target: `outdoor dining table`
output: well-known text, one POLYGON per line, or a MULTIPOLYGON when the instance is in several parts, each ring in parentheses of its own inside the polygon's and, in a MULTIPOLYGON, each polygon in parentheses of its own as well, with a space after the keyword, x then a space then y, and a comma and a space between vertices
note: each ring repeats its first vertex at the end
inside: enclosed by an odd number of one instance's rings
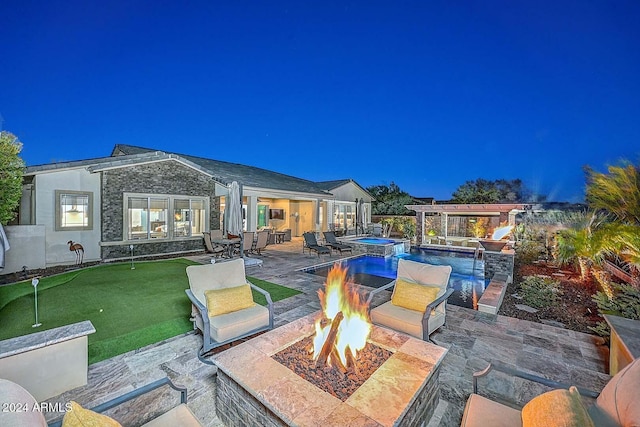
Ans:
POLYGON ((280 232, 276 231, 275 233, 274 231, 275 239, 275 243, 283 243, 286 233, 284 232, 280 232))
POLYGON ((230 239, 226 238, 218 238, 216 239, 211 239, 212 243, 221 245, 224 249, 224 253, 228 258, 232 258, 233 254, 233 250, 235 246, 241 243, 241 238, 234 238, 230 239))

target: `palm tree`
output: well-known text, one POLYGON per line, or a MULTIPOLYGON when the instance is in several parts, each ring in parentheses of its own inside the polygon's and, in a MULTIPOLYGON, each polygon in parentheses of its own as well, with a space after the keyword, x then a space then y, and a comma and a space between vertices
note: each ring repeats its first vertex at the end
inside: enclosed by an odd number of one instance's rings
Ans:
POLYGON ((584 282, 593 274, 607 295, 611 296, 613 293, 607 276, 604 270, 600 267, 608 254, 617 253, 621 247, 619 241, 613 238, 617 233, 617 224, 607 223, 606 217, 594 212, 573 216, 575 222, 565 229, 558 232, 556 257, 561 264, 577 263, 581 274, 581 278, 584 282))
POLYGON ((619 227, 613 238, 620 248, 619 257, 629 264, 632 279, 632 285, 639 289, 640 289, 640 227, 626 225, 619 227))
POLYGON ((586 198, 590 207, 595 210, 601 210, 612 213, 617 221, 627 224, 640 225, 640 169, 627 161, 623 161, 622 166, 608 166, 608 174, 595 172, 589 167, 585 168, 587 175, 587 187, 586 198))

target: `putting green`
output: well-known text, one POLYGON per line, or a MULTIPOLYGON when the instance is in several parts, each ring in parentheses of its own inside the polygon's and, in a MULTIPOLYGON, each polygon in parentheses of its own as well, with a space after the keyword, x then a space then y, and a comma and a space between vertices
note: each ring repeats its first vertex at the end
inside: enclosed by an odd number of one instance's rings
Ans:
MULTIPOLYGON (((43 324, 38 330, 48 329, 90 319, 97 332, 89 336, 89 363, 93 363, 193 330, 190 320, 191 304, 184 291, 189 287, 185 268, 196 263, 183 259, 148 262, 137 262, 133 271, 129 263, 102 265, 55 276, 42 278, 38 286, 38 320, 43 324)), ((0 287, 0 340, 32 333, 36 330, 30 326, 35 323, 34 292, 31 282, 22 282, 17 284, 0 287)), ((274 302, 299 293, 299 291, 249 277, 255 284, 270 292, 274 302)), ((257 299, 258 303, 265 304, 264 300, 257 299)))

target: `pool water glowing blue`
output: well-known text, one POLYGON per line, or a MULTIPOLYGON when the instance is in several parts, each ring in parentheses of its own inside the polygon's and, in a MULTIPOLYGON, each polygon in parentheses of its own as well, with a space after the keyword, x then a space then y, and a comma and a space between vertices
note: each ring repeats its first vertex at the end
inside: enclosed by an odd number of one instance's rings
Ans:
POLYGON ((359 238, 351 240, 350 241, 359 243, 368 244, 392 244, 397 243, 395 240, 382 238, 368 237, 364 237, 366 238, 359 238))
MULTIPOLYGON (((480 260, 474 261, 472 254, 448 251, 412 248, 411 252, 391 257, 385 257, 366 255, 352 258, 342 261, 342 266, 348 269, 348 275, 355 283, 376 288, 383 286, 396 278, 398 260, 402 258, 434 265, 449 265, 453 268, 449 281, 449 287, 455 291, 447 301, 452 304, 469 308, 477 308, 477 303, 489 282, 484 277, 484 263, 480 260)), ((315 267, 304 271, 308 273, 326 277, 333 264, 315 267)))

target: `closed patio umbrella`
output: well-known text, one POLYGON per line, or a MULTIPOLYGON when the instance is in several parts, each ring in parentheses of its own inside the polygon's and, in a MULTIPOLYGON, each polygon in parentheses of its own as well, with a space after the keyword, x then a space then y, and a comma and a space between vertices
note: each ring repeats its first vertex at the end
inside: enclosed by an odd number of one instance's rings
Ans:
POLYGON ((225 214, 226 218, 227 233, 236 236, 241 237, 243 232, 243 221, 241 195, 240 185, 234 180, 229 187, 229 191, 226 202, 225 214))

